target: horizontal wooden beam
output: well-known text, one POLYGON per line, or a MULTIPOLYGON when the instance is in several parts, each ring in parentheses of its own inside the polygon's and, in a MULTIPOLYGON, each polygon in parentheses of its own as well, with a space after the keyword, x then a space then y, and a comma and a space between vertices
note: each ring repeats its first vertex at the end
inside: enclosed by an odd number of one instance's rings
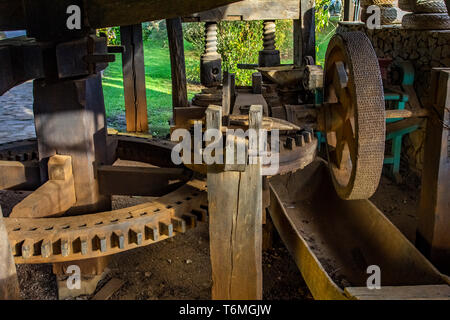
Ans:
MULTIPOLYGON (((189 15, 198 12, 209 10, 235 2, 240 0, 217 0, 213 1, 207 0, 111 0, 91 0, 85 2, 85 9, 90 26, 96 28, 131 25, 143 22, 189 15)), ((26 21, 22 1, 18 1, 0 0, 0 30, 17 30, 26 28, 26 21)), ((50 19, 53 17, 42 17, 42 19, 50 19)), ((67 15, 66 12, 61 12, 61 15, 67 15)))
POLYGON ((32 162, 5 161, 0 161, 0 190, 4 189, 8 189, 29 190, 39 187, 40 183, 40 171, 38 163, 32 162))
POLYGON ((214 9, 189 15, 184 15, 183 20, 187 22, 192 21, 199 21, 246 20, 265 20, 288 19, 299 19, 300 6, 299 5, 299 0, 246 0, 231 4, 214 9))
POLYGON ((126 195, 149 196, 161 196, 175 190, 190 179, 191 175, 189 171, 181 168, 168 168, 146 167, 114 166, 108 166, 104 165, 99 167, 97 172, 99 183, 100 193, 104 195, 126 195))

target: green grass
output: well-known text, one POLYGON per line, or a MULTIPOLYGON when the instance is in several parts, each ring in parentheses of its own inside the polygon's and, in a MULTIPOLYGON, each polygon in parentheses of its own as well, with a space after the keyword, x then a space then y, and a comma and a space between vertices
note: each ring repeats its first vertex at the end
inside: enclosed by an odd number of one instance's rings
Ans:
MULTIPOLYGON (((168 122, 171 117, 172 107, 172 102, 171 95, 172 91, 171 84, 171 73, 169 49, 164 46, 164 41, 144 41, 144 48, 146 83, 148 111, 150 133, 156 136, 166 136, 169 132, 169 127, 168 122)), ((104 73, 103 80, 103 89, 105 100, 106 114, 108 119, 109 125, 123 132, 126 128, 125 120, 123 82, 121 55, 116 53, 116 61, 110 64, 104 73)), ((199 63, 192 55, 186 54, 186 63, 199 63)), ((192 98, 194 92, 189 92, 189 98, 192 98)), ((186 44, 187 52, 190 44, 186 44)))
MULTIPOLYGON (((169 50, 167 46, 167 41, 159 40, 144 41, 144 51, 147 97, 149 125, 151 134, 155 136, 166 136, 169 132, 169 126, 168 121, 172 117, 171 80, 171 72, 169 50)), ((106 113, 108 120, 108 125, 121 131, 126 131, 123 84, 122 64, 121 55, 116 53, 116 61, 109 64, 109 67, 105 70, 103 78, 103 89, 105 100, 106 113)), ((325 55, 329 40, 333 34, 337 22, 332 20, 327 28, 322 32, 317 34, 317 44, 318 48, 317 57, 318 62, 323 65, 325 55)), ((185 46, 186 66, 199 66, 199 58, 194 52, 190 43, 185 42, 185 46)), ((283 59, 282 63, 292 63, 292 59, 283 59)), ((195 92, 189 91, 188 95, 191 100, 195 92)))
POLYGON ((323 66, 324 64, 326 52, 329 42, 331 38, 335 33, 337 25, 339 18, 337 17, 332 17, 329 22, 328 26, 325 29, 320 32, 316 33, 316 47, 317 51, 316 56, 317 63, 323 66))

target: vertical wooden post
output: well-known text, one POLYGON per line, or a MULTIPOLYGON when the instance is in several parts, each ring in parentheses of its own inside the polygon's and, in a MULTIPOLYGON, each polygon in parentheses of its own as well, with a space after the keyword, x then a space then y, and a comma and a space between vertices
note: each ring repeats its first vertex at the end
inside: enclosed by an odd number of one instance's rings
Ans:
POLYGON ((235 100, 235 74, 225 71, 224 74, 223 82, 222 97, 222 105, 223 115, 228 115, 233 112, 233 108, 235 100))
POLYGON ((48 161, 50 157, 57 154, 71 156, 76 198, 76 202, 70 211, 75 214, 109 210, 111 206, 111 199, 107 196, 100 195, 95 170, 97 164, 106 163, 107 154, 106 145, 106 120, 101 78, 100 74, 74 80, 68 80, 52 83, 45 80, 34 80, 34 103, 33 107, 41 168, 43 172, 42 177, 47 180, 48 161))
POLYGON ((435 112, 431 112, 427 122, 426 133, 424 167, 422 174, 422 184, 416 245, 431 261, 443 273, 450 274, 450 69, 432 70, 432 83, 433 107, 435 112))
POLYGON ((300 16, 298 20, 294 20, 294 65, 301 66, 305 57, 310 55, 314 60, 316 59, 315 38, 315 0, 300 0, 300 16))
POLYGON ((148 120, 147 109, 146 90, 145 71, 142 32, 142 28, 141 24, 120 27, 121 39, 121 44, 125 47, 125 51, 122 55, 123 77, 124 94, 126 113, 127 131, 132 132, 148 132, 148 120))
MULTIPOLYGON (((187 89, 186 82, 185 57, 184 52, 183 34, 181 18, 177 17, 178 18, 167 19, 166 21, 169 44, 171 65, 172 91, 172 100, 173 108, 180 107, 188 107, 187 89)), ((175 113, 173 113, 174 117, 175 113)), ((175 118, 174 120, 176 124, 175 118)))
POLYGON ((0 300, 15 300, 20 299, 20 292, 19 285, 17 277, 15 264, 10 245, 6 228, 3 217, 2 211, 0 206, 0 300))
MULTIPOLYGON (((223 171, 216 166, 208 166, 207 178, 210 219, 210 246, 213 284, 212 299, 262 299, 262 187, 261 164, 259 158, 255 163, 244 166, 245 171, 223 171)), ((207 122, 207 128, 221 129, 221 108, 209 107, 206 112, 207 122)), ((262 106, 251 106, 249 116, 250 128, 258 130, 261 126, 262 120, 262 106)))
POLYGON ((353 21, 354 19, 355 9, 355 5, 353 1, 354 0, 344 0, 344 21, 353 21))
MULTIPOLYGON (((48 159, 55 154, 67 155, 72 157, 72 169, 75 189, 76 203, 66 214, 75 214, 108 211, 111 207, 111 198, 100 194, 96 174, 96 166, 107 162, 106 137, 106 120, 101 78, 99 74, 78 79, 61 81, 52 83, 45 80, 34 80, 34 103, 33 107, 41 168, 47 170, 48 159)), ((64 279, 65 274, 57 274, 59 282, 64 286, 65 282, 59 278, 64 279)), ((108 257, 98 258, 106 263, 108 257)), ((82 265, 82 262, 73 261, 72 264, 82 265)), ((64 297, 63 291, 59 290, 60 298, 64 297)), ((54 265, 54 270, 59 269, 58 263, 54 265)), ((82 281, 82 287, 86 285, 86 281, 82 281)), ((46 171, 40 176, 47 176, 46 171)), ((80 274, 85 275, 83 268, 80 274)))

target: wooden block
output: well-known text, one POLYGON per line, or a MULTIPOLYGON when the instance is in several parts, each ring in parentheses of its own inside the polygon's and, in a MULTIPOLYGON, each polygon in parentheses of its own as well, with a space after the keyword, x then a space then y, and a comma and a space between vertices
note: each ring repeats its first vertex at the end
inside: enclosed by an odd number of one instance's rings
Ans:
POLYGON ((48 164, 48 172, 50 180, 68 180, 72 178, 72 170, 71 157, 62 155, 55 155, 50 158, 48 164))
POLYGON ((10 216, 17 218, 37 218, 55 216, 59 216, 72 207, 76 202, 74 179, 72 173, 71 156, 64 156, 56 155, 49 158, 48 167, 49 176, 50 180, 45 183, 35 191, 20 202, 13 208, 10 216))
POLYGON ((95 295, 91 300, 107 300, 117 291, 121 288, 124 283, 121 279, 113 278, 98 292, 95 295))

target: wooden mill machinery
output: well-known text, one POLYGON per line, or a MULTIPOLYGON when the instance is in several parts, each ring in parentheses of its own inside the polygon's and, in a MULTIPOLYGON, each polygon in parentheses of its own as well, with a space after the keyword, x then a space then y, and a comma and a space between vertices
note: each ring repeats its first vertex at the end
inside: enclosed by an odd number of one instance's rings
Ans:
MULTIPOLYGON (((0 189, 26 189, 35 191, 14 207, 10 215, 0 223, 0 298, 18 298, 14 263, 53 263, 55 274, 62 274, 69 264, 80 265, 83 275, 101 266, 104 257, 164 240, 195 226, 199 220, 209 222, 214 299, 262 299, 262 224, 270 217, 298 266, 314 297, 318 299, 414 298, 450 298, 449 278, 450 242, 448 134, 450 70, 436 70, 433 74, 435 103, 418 112, 403 110, 385 111, 383 84, 377 57, 369 40, 363 33, 351 32, 334 36, 329 45, 324 68, 315 65, 314 1, 303 0, 189 1, 100 0, 22 1, 1 0, 0 5, 0 30, 26 29, 28 36, 0 41, 0 94, 27 80, 33 80, 34 112, 37 138, 0 145, 0 189), (277 145, 269 144, 266 151, 279 153, 279 165, 275 173, 261 161, 227 164, 175 165, 170 158, 175 142, 107 133, 100 71, 106 68, 120 48, 107 47, 106 38, 95 36, 95 29, 112 26, 127 26, 167 17, 171 54, 174 108, 172 130, 183 128, 191 130, 197 123, 225 132, 228 128, 277 130, 280 136, 277 145), (377 189, 381 176, 385 147, 385 119, 401 117, 428 117, 435 125, 427 142, 432 170, 423 174, 429 188, 423 191, 419 233, 425 244, 424 252, 440 271, 368 200, 377 189), (254 70, 252 87, 236 87, 234 75, 222 72, 216 41, 217 22, 224 20, 264 20, 264 45, 257 64, 239 67, 254 70), (181 20, 205 22, 206 46, 201 59, 201 80, 204 88, 189 104, 187 100, 181 20), (281 65, 275 39, 275 19, 294 19, 294 65, 281 65), (159 197, 153 201, 132 207, 111 211, 111 195, 137 195, 159 197), (69 4, 81 7, 82 25, 80 29, 68 30, 66 23, 69 4), (369 290, 366 286, 368 267, 374 265, 381 269, 381 290, 369 290), (145 168, 113 165, 117 159, 143 162, 153 165, 145 168), (326 138, 324 159, 320 157, 318 133, 326 138)), ((136 97, 132 117, 135 131, 145 131, 147 124, 139 120, 140 106, 136 97)), ((246 140, 236 136, 226 148, 243 148, 252 155, 246 140)), ((136 94, 143 76, 131 67, 132 91, 136 94)), ((132 65, 142 57, 138 51, 128 53, 132 65)))

